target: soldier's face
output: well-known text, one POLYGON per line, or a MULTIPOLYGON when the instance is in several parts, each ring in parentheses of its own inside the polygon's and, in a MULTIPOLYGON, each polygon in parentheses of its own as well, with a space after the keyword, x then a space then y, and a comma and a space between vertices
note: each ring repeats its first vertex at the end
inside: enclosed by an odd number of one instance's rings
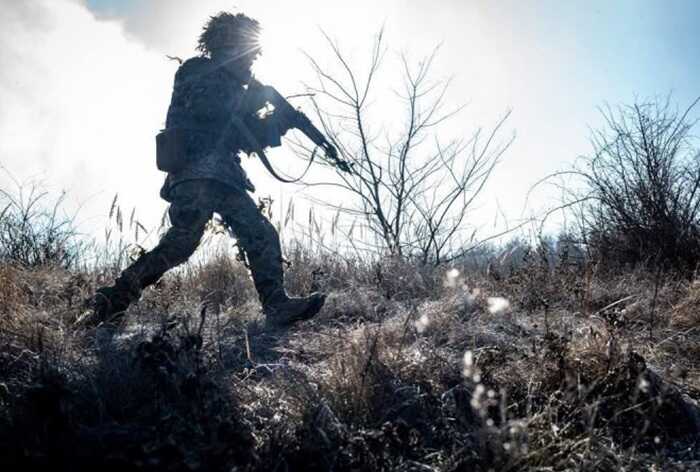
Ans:
POLYGON ((227 68, 240 75, 249 75, 256 55, 250 53, 250 51, 244 51, 239 48, 232 47, 230 48, 222 48, 212 51, 212 59, 223 64, 227 68))

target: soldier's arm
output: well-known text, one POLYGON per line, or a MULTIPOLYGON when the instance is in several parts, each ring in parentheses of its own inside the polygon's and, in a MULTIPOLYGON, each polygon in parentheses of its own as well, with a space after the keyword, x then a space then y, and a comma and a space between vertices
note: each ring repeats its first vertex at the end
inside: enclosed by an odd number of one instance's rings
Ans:
POLYGON ((259 141, 262 147, 276 147, 281 145, 281 137, 285 135, 288 130, 296 127, 295 116, 291 116, 275 102, 274 97, 270 92, 268 87, 263 86, 258 82, 254 80, 249 86, 246 95, 246 122, 251 132, 259 141))
POLYGON ((322 148, 326 156, 331 163, 346 172, 350 172, 350 167, 348 163, 340 159, 336 149, 304 113, 296 109, 273 87, 264 85, 254 79, 251 82, 251 86, 259 102, 269 103, 274 106, 274 110, 268 119, 267 126, 268 134, 275 144, 266 144, 276 146, 280 145, 280 139, 289 129, 294 128, 298 129, 308 137, 313 143, 322 148))

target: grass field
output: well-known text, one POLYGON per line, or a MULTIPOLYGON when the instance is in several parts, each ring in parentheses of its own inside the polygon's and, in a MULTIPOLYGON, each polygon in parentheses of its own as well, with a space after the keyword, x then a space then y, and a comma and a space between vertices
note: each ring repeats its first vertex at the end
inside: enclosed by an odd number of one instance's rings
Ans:
POLYGON ((84 299, 114 274, 110 271, 63 269, 49 265, 27 269, 8 262, 0 265, 0 457, 7 471, 38 465, 47 470, 266 470, 542 471, 699 470, 700 462, 700 284, 642 270, 600 271, 594 264, 525 256, 507 267, 495 257, 491 264, 432 268, 389 259, 371 261, 350 260, 297 246, 288 251, 287 287, 295 294, 321 288, 330 295, 319 316, 282 333, 266 330, 246 268, 223 253, 170 274, 142 297, 119 326, 80 331, 72 326, 84 299))

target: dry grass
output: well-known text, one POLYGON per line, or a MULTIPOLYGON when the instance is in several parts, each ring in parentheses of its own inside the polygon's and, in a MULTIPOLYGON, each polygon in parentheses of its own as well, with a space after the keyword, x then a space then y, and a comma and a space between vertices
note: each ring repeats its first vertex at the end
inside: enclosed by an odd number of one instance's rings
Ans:
POLYGON ((13 470, 32 464, 60 470, 90 470, 97 466, 118 470, 378 470, 433 471, 492 470, 696 470, 700 467, 699 442, 698 287, 640 272, 604 276, 584 266, 576 269, 531 263, 496 280, 491 272, 459 274, 442 268, 430 270, 391 260, 368 263, 315 255, 297 248, 289 253, 288 285, 296 292, 320 287, 331 294, 319 317, 282 334, 265 331, 245 267, 222 254, 169 275, 130 309, 126 324, 117 330, 75 331, 70 323, 81 310, 77 302, 95 287, 98 275, 50 268, 26 269, 0 265, 0 457, 13 470))
POLYGON ((700 325, 700 281, 695 281, 687 287, 687 294, 673 307, 670 318, 670 325, 676 328, 688 330, 696 330, 700 325))

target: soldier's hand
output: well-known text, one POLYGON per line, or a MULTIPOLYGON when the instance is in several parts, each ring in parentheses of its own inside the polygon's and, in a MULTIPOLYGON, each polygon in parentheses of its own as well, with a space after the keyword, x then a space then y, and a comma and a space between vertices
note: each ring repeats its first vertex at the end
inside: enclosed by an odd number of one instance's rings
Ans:
POLYGON ((337 167, 342 171, 347 173, 351 173, 351 167, 349 163, 339 158, 337 150, 334 146, 327 142, 324 146, 324 150, 327 158, 337 167))
POLYGON ((338 162, 338 160, 339 160, 337 151, 335 147, 329 143, 326 142, 323 147, 324 149, 325 154, 328 159, 334 162, 338 162))
POLYGON ((347 173, 351 173, 352 169, 351 164, 346 161, 342 160, 338 160, 337 163, 338 168, 340 168, 343 172, 347 173))

